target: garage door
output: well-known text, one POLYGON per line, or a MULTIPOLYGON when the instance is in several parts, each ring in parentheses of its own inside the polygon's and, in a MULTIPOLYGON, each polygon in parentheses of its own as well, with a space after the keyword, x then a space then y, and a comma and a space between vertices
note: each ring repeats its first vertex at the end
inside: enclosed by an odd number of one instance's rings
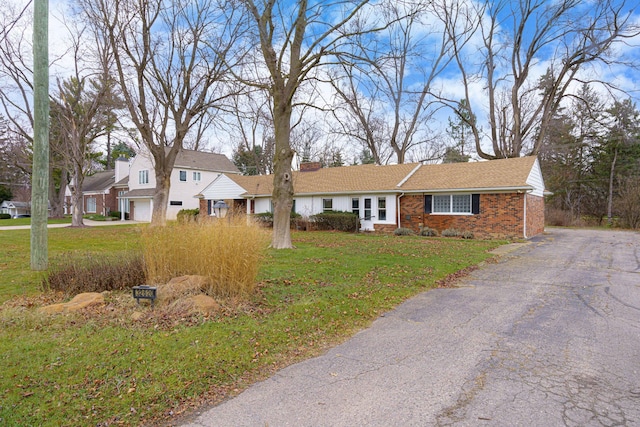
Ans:
POLYGON ((151 199, 142 199, 140 200, 134 200, 134 220, 138 221, 147 222, 151 222, 151 199))

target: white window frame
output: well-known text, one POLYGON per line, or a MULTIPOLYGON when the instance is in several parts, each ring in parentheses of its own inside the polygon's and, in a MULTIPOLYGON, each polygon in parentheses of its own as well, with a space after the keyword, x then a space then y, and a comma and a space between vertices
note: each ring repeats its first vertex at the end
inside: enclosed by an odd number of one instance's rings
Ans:
POLYGON ((195 182, 200 182, 201 180, 201 172, 196 172, 194 171, 192 175, 194 183, 195 182))
POLYGON ((382 196, 378 197, 377 201, 378 205, 378 220, 381 221, 386 221, 387 219, 386 197, 382 196))
POLYGON ((356 215, 360 216, 360 199, 358 198, 352 198, 351 201, 351 209, 352 213, 356 214, 356 215))
POLYGON ((472 194, 438 194, 432 196, 432 206, 431 213, 437 215, 439 214, 444 215, 472 215, 472 194), (461 201, 465 208, 465 210, 457 209, 454 207, 461 206, 461 201), (467 200, 462 201, 462 197, 467 200), (466 210, 467 205, 469 210, 466 210), (445 206, 447 210, 444 210, 445 206))
POLYGON ((149 182, 149 171, 147 170, 140 170, 139 173, 139 184, 148 184, 149 182))
POLYGON ((97 198, 95 197, 87 197, 86 202, 87 209, 87 213, 96 213, 97 211, 97 198))
POLYGON ((185 170, 179 170, 179 181, 182 182, 187 182, 187 171, 185 170))
POLYGON ((333 199, 331 198, 324 198, 323 197, 322 202, 323 213, 333 211, 333 199))

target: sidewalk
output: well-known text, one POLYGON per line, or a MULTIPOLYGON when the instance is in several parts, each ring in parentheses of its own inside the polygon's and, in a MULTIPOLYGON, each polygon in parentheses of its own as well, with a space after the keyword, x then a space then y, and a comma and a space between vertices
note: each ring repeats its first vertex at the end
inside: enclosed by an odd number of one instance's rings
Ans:
MULTIPOLYGON (((141 222, 131 220, 119 221, 97 221, 86 219, 83 220, 85 226, 91 227, 98 226, 104 226, 127 225, 138 224, 141 222)), ((12 230, 25 229, 29 229, 32 227, 29 225, 21 225, 17 226, 0 226, 0 230, 12 230)), ((63 224, 48 224, 46 228, 60 228, 69 227, 72 225, 69 223, 65 223, 63 224)))

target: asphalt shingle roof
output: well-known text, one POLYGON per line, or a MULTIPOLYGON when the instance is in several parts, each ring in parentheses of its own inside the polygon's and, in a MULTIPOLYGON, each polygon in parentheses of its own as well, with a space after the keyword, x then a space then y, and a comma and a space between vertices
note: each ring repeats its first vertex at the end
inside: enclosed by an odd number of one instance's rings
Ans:
POLYGON ((233 162, 229 158, 222 154, 204 152, 189 150, 181 150, 176 157, 174 168, 185 168, 198 170, 219 172, 238 173, 240 172, 233 162))
POLYGON ((100 191, 105 190, 112 186, 115 182, 115 170, 109 170, 97 172, 90 176, 85 176, 82 187, 83 192, 89 192, 100 191))
POLYGON ((438 190, 516 188, 527 187, 527 180, 537 157, 522 157, 517 158, 493 160, 480 162, 425 165, 419 168, 407 181, 401 188, 405 191, 438 190))
MULTIPOLYGON (((516 188, 528 188, 527 180, 536 159, 535 157, 521 157, 523 158, 505 159, 480 162, 430 165, 422 165, 415 163, 396 165, 363 165, 328 168, 304 172, 294 171, 292 175, 295 195, 314 194, 334 194, 339 193, 425 191, 450 190, 516 188)), ((271 195, 273 188, 273 175, 254 176, 228 175, 229 178, 245 189, 248 196, 264 196, 271 195)))

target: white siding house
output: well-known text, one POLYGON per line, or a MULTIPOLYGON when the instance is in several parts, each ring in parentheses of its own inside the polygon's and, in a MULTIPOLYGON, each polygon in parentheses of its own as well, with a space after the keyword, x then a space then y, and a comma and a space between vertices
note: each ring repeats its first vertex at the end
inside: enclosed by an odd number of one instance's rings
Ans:
MULTIPOLYGON (((176 219, 178 212, 183 209, 195 209, 199 207, 199 200, 196 196, 200 193, 206 185, 223 173, 232 175, 240 172, 226 156, 220 154, 200 152, 189 150, 181 150, 177 157, 170 179, 171 183, 167 211, 167 220, 176 219)), ((121 197, 130 200, 132 220, 150 222, 153 209, 153 196, 155 192, 156 182, 153 160, 149 153, 140 153, 134 159, 130 167, 129 186, 129 191, 121 197)))
MULTIPOLYGON (((361 230, 392 231, 399 227, 410 228, 418 232, 424 227, 434 228, 440 232, 449 228, 470 232, 477 236, 527 238, 544 231, 544 203, 545 187, 538 160, 534 156, 481 162, 432 165, 415 164, 389 165, 363 165, 320 169, 319 163, 292 173, 294 211, 304 217, 327 211, 344 211, 356 213, 360 217, 361 230)), ((273 176, 247 176, 223 174, 210 183, 200 194, 202 207, 214 201, 223 200, 236 206, 246 206, 246 213, 254 214, 272 211, 273 176)))

